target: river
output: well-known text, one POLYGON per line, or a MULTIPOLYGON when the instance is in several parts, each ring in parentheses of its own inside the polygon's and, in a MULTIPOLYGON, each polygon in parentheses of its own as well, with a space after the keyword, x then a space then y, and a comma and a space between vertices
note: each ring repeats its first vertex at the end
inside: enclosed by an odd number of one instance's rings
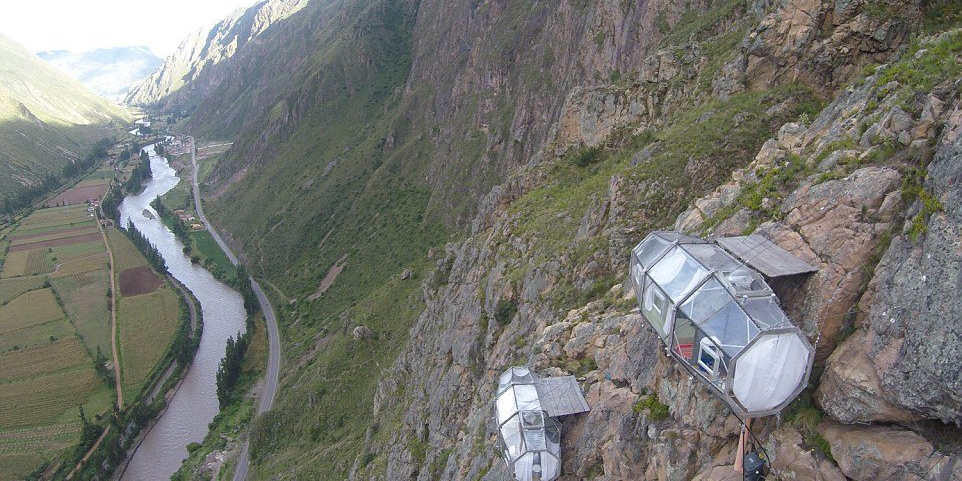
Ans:
MULTIPOLYGON (((150 202, 175 187, 180 180, 165 158, 155 155, 153 145, 145 148, 150 155, 152 177, 142 194, 126 196, 120 207, 121 223, 125 225, 129 219, 140 232, 155 245, 164 259, 170 273, 190 290, 200 303, 204 325, 200 344, 191 367, 165 413, 147 435, 135 453, 121 479, 125 481, 141 481, 169 479, 187 456, 186 445, 191 442, 201 442, 208 431, 208 426, 219 409, 216 393, 216 371, 224 354, 227 338, 245 330, 246 314, 240 294, 218 281, 206 270, 195 264, 182 252, 183 246, 162 222, 150 202), (151 213, 150 217, 144 215, 145 209, 151 213)), ((137 393, 128 393, 132 397, 137 393)))

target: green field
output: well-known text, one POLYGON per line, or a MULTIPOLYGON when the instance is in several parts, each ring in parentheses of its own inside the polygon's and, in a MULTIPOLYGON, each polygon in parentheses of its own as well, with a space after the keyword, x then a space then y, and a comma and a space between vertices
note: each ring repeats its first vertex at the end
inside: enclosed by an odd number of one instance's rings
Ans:
POLYGON ((21 225, 16 231, 16 235, 26 235, 41 232, 47 232, 72 226, 76 226, 96 223, 93 218, 87 217, 86 206, 81 204, 62 207, 55 207, 38 210, 33 213, 23 221, 21 225))
POLYGON ((180 307, 177 295, 170 286, 151 293, 120 299, 118 303, 118 316, 122 371, 122 379, 125 396, 134 396, 141 388, 145 380, 171 343, 179 318, 180 307))
POLYGON ((0 385, 46 373, 51 373, 87 362, 88 358, 76 336, 16 351, 8 351, 0 355, 0 385))
POLYGON ((146 265, 144 258, 136 248, 125 236, 122 232, 115 228, 107 228, 107 234, 108 240, 110 243, 113 254, 115 264, 114 268, 116 273, 120 273, 127 269, 139 267, 146 265))
POLYGON ((85 181, 92 180, 105 179, 103 180, 112 179, 115 177, 115 171, 111 168, 101 168, 87 175, 84 179, 85 181))
POLYGON ((0 308, 0 334, 5 334, 9 332, 31 327, 64 318, 65 315, 59 306, 55 297, 50 289, 37 289, 23 294, 0 308))
POLYGON ((39 288, 43 285, 44 280, 39 277, 32 277, 30 278, 6 279, 0 280, 0 303, 4 304, 15 298, 25 292, 39 288))
POLYGON ((102 240, 89 241, 63 245, 50 248, 50 254, 57 259, 57 263, 81 258, 105 252, 104 244, 102 240))
POLYGON ((45 248, 39 248, 28 251, 24 273, 26 275, 32 275, 45 274, 53 272, 55 268, 55 264, 53 260, 49 255, 49 249, 45 248))
POLYGON ((0 391, 0 430, 27 427, 49 423, 51 419, 80 419, 76 408, 101 389, 105 389, 102 382, 96 376, 90 363, 83 363, 74 368, 2 384, 5 388, 0 391))
POLYGON ((91 353, 95 353, 98 347, 109 357, 111 351, 110 332, 110 318, 107 301, 108 279, 106 270, 94 270, 51 280, 51 284, 64 304, 64 308, 78 335, 91 353))
POLYGON ((109 261, 105 251, 103 249, 103 244, 100 243, 101 252, 87 255, 73 259, 58 258, 61 267, 48 277, 55 278, 64 277, 96 270, 107 270, 109 261))
POLYGON ((14 331, 6 332, 0 335, 0 352, 5 352, 11 350, 18 350, 23 348, 41 344, 49 341, 50 337, 57 339, 61 339, 75 335, 75 331, 73 327, 67 319, 63 318, 58 320, 34 326, 28 329, 21 329, 14 331))
POLYGON ((229 276, 236 276, 236 268, 230 261, 208 231, 204 230, 202 231, 192 231, 190 234, 197 251, 199 251, 201 260, 209 259, 229 276))

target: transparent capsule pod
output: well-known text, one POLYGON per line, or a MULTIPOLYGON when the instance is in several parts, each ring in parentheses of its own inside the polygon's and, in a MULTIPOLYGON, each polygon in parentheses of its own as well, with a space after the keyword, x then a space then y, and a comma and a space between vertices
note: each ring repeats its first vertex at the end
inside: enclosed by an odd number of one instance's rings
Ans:
POLYGON ((640 311, 662 339, 671 356, 696 375, 736 413, 753 417, 773 414, 781 410, 805 388, 811 371, 815 351, 800 330, 791 323, 778 304, 776 296, 760 274, 731 255, 718 244, 673 232, 653 232, 632 250, 630 264, 630 281, 636 294, 640 311))

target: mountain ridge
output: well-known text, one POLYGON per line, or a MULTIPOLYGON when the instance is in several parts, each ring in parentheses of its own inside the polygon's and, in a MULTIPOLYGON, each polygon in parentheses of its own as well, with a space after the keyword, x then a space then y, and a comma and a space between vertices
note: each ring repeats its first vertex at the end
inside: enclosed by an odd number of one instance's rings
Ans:
POLYGON ((28 51, 11 39, 0 36, 0 141, 0 155, 4 159, 0 166, 0 192, 13 197, 23 188, 38 184, 48 175, 59 175, 63 167, 77 158, 84 149, 116 130, 126 120, 127 114, 121 107, 112 104, 28 51))
MULTIPOLYGON (((959 446, 940 432, 958 433, 951 386, 953 372, 937 368, 958 342, 941 348, 920 333, 932 328, 950 338, 962 305, 948 301, 958 265, 926 242, 951 238, 961 225, 947 180, 956 176, 959 112, 957 16, 943 14, 953 3, 903 0, 877 4, 836 0, 562 3, 480 1, 465 5, 426 0, 402 2, 321 2, 307 6, 258 40, 275 49, 301 25, 314 25, 312 47, 273 61, 296 69, 283 72, 285 88, 232 106, 222 94, 200 102, 189 124, 199 128, 223 106, 253 113, 211 176, 209 212, 257 275, 269 280, 283 330, 285 358, 277 409, 254 420, 250 434, 253 478, 284 476, 323 479, 505 479, 489 416, 495 377, 509 365, 526 364, 546 374, 575 374, 594 411, 565 421, 563 479, 721 479, 735 452, 739 423, 705 388, 663 355, 626 289, 627 253, 649 230, 673 228, 701 236, 761 233, 821 270, 782 291, 781 303, 818 349, 819 378, 777 419, 758 420, 754 428, 779 475, 810 479, 928 478, 959 475, 959 446), (893 281, 899 263, 930 253, 947 267, 923 271, 939 280, 926 291, 944 302, 937 310, 928 309, 915 281, 893 281), (891 439, 910 439, 919 454, 908 468, 891 439), (859 465, 859 443, 844 432, 854 430, 880 454, 859 465), (887 327, 885 316, 895 302, 915 306, 887 327), (899 377, 913 369, 936 373, 924 376, 899 377), (341 273, 319 289, 334 267, 341 273)), ((204 471, 201 452, 184 469, 204 471)), ((221 120, 213 120, 209 132, 225 132, 221 120)))

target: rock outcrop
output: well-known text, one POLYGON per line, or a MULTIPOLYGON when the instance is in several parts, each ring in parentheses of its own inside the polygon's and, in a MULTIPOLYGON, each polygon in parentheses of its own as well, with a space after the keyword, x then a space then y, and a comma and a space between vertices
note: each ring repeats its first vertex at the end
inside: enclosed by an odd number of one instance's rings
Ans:
POLYGON ((907 0, 876 2, 861 0, 783 0, 762 21, 750 37, 747 45, 745 78, 750 88, 763 88, 787 81, 799 81, 827 94, 834 88, 859 75, 864 65, 884 63, 897 48, 907 40, 913 24, 921 15, 921 0, 907 0))
MULTIPOLYGON (((903 235, 895 237, 879 263, 869 289, 870 297, 860 308, 866 313, 860 319, 861 329, 828 366, 821 393, 827 410, 844 422, 903 421, 907 416, 931 418, 958 424, 962 423, 962 367, 951 361, 962 355, 962 308, 958 294, 962 281, 962 196, 959 186, 962 181, 962 139, 959 135, 960 113, 956 96, 954 109, 948 114, 943 132, 923 184, 929 203, 937 202, 942 208, 919 220, 924 229, 914 240, 910 232, 913 224, 908 222, 903 235), (864 390, 830 388, 853 377, 863 380, 864 390), (892 412, 890 406, 896 406, 901 412, 892 412)), ((921 216, 926 200, 920 198, 909 210, 910 215, 921 216)))

